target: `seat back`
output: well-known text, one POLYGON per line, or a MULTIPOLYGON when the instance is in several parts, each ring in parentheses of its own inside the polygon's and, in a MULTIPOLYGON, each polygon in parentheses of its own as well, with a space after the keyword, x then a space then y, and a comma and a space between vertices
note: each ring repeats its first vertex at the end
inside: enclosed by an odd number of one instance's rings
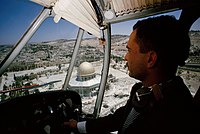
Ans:
POLYGON ((194 101, 196 105, 200 107, 200 85, 195 95, 194 96, 194 101))

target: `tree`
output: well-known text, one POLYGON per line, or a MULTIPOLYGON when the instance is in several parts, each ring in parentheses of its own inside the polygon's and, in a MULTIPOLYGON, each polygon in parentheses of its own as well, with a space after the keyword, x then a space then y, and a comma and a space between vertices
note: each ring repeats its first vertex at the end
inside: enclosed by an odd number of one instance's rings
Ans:
POLYGON ((17 79, 15 73, 14 75, 14 79, 16 82, 17 79))
POLYGON ((7 87, 4 83, 3 90, 7 90, 8 89, 8 85, 7 87))

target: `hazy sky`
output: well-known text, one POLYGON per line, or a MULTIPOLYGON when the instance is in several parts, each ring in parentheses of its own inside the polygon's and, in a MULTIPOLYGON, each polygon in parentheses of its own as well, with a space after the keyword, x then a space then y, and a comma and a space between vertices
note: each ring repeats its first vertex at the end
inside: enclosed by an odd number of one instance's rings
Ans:
MULTIPOLYGON (((15 44, 23 34, 37 15, 40 13, 43 8, 43 7, 37 4, 33 3, 28 0, 1 0, 0 9, 0 45, 5 44, 15 44)), ((52 18, 48 18, 41 26, 37 31, 30 41, 30 42, 41 41, 45 41, 57 39, 68 39, 75 38, 77 33, 78 27, 69 22, 62 20, 58 22, 60 23, 55 24, 52 18), (67 30, 62 30, 65 29, 67 30)), ((112 34, 124 34, 129 35, 132 29, 131 27, 134 25, 137 20, 133 20, 135 21, 129 21, 112 25, 112 34)), ((198 19, 198 21, 193 25, 191 29, 194 30, 200 30, 200 19, 198 19)), ((177 11, 172 13, 174 15, 178 18, 179 18, 180 11, 177 11)))

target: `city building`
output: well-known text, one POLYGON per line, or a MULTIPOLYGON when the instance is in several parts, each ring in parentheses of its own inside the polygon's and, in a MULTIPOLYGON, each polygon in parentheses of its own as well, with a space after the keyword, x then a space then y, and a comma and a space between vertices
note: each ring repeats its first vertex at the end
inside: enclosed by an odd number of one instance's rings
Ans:
POLYGON ((81 63, 77 70, 77 75, 73 77, 72 78, 69 83, 69 86, 70 90, 73 90, 77 92, 82 96, 80 97, 91 97, 96 95, 97 93, 100 82, 100 78, 101 78, 100 74, 95 73, 95 69, 91 63, 87 62, 82 62, 84 63, 81 63))

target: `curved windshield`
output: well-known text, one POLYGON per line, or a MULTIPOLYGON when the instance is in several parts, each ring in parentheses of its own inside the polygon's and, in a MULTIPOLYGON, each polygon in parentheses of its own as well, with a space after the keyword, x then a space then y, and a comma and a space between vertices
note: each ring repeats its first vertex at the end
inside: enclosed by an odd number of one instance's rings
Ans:
MULTIPOLYGON (((72 57, 79 28, 76 26, 66 21, 62 20, 58 23, 54 23, 53 18, 50 17, 44 22, 31 39, 25 46, 6 71, 0 78, 0 101, 8 100, 13 98, 42 92, 46 92, 54 90, 62 90, 72 57)), ((113 24, 111 26, 111 57, 107 82, 105 86, 105 91, 100 116, 103 116, 113 112, 119 107, 125 104, 129 96, 131 88, 138 80, 129 77, 126 64, 124 57, 127 51, 126 46, 133 26, 138 20, 129 21, 113 24)), ((82 108, 85 113, 89 114, 93 114, 100 83, 103 65, 104 51, 104 45, 95 37, 86 32, 84 32, 83 40, 81 42, 70 79, 68 89, 78 92, 82 99, 82 108)), ((8 0, 3 0, 7 6, 1 7, 5 4, 0 4, 0 15, 2 16, 0 22, 0 60, 1 62, 12 49, 15 44, 30 24, 40 11, 42 7, 33 3, 22 1, 13 2, 14 5, 9 5, 8 0), (15 12, 11 11, 11 8, 16 10, 15 12)), ((187 62, 188 66, 184 66, 178 70, 177 74, 183 77, 192 94, 195 94, 199 86, 200 78, 199 67, 200 60, 199 56, 200 38, 200 20, 198 19, 193 25, 190 30, 191 44, 190 56, 187 62), (190 66, 194 64, 198 66, 190 66)), ((167 13, 173 15, 175 15, 178 19, 181 11, 167 13)))

